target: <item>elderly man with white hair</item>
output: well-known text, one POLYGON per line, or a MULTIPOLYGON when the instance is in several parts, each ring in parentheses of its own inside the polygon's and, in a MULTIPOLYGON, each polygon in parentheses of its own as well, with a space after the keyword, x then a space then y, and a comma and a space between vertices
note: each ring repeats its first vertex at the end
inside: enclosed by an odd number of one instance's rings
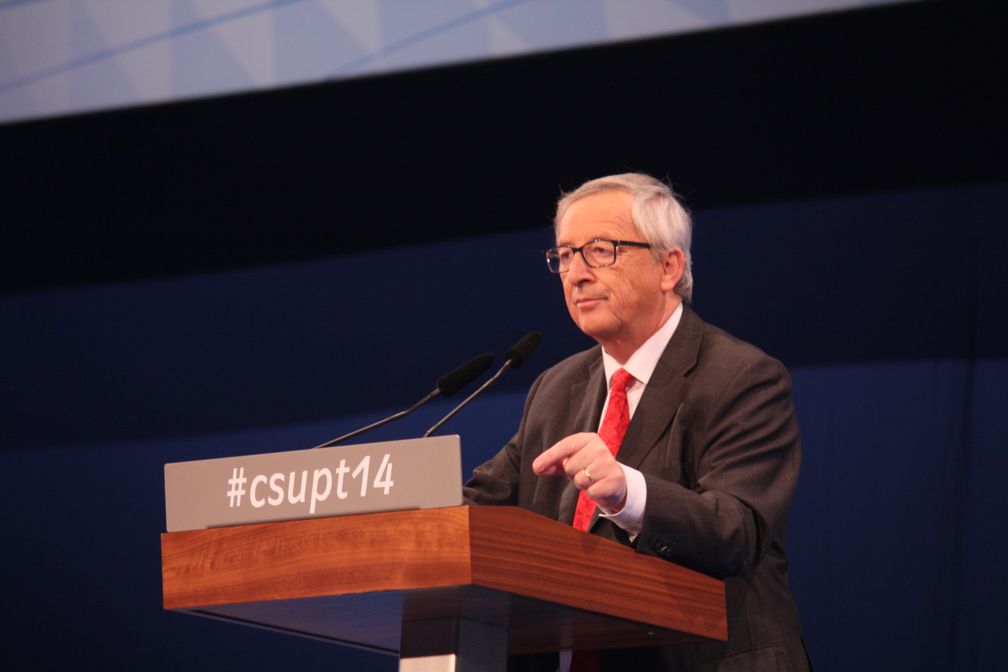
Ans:
POLYGON ((690 217, 667 185, 644 174, 622 174, 591 180, 559 200, 555 220, 555 246, 545 253, 548 269, 559 276, 570 317, 599 345, 564 360, 539 376, 530 389, 518 431, 496 456, 476 469, 464 492, 473 504, 516 505, 726 581, 729 641, 573 653, 573 663, 568 655, 512 658, 509 669, 695 670, 805 670, 811 668, 787 577, 788 561, 784 546, 787 515, 799 472, 800 444, 788 373, 779 361, 703 321, 688 305, 693 291, 690 217))

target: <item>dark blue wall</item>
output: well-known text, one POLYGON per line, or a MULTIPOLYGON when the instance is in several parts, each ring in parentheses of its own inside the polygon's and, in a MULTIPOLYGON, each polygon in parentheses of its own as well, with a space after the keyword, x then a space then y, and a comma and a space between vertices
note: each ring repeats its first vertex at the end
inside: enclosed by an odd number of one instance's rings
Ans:
MULTIPOLYGON (((117 669, 395 669, 393 658, 161 611, 159 534, 164 528, 162 467, 164 462, 306 447, 395 410, 427 392, 441 373, 485 349, 501 352, 530 328, 544 332, 544 348, 491 394, 444 428, 462 435, 466 471, 494 452, 516 427, 527 382, 547 365, 588 343, 567 318, 559 288, 537 255, 551 238, 546 228, 230 272, 13 294, 0 298, 3 450, 0 454, 6 485, 5 601, 16 618, 6 637, 38 667, 117 669)), ((1008 328, 1001 313, 1008 302, 1008 238, 1002 215, 1008 184, 991 184, 708 209, 696 212, 696 307, 702 316, 784 360, 792 370, 805 458, 789 531, 793 587, 819 670, 1006 669, 1008 660, 996 643, 1005 628, 1007 545, 996 506, 1008 464, 1004 409, 1008 400, 1008 328)), ((418 435, 447 409, 445 402, 372 436, 376 439, 418 435)))
MULTIPOLYGON (((177 104, 0 126, 3 219, 0 230, 0 459, 4 482, 4 602, 14 621, 5 629, 6 657, 25 656, 33 668, 120 669, 395 669, 392 658, 161 611, 159 535, 164 525, 162 466, 166 462, 309 446, 410 404, 454 365, 488 349, 500 353, 531 328, 546 339, 535 357, 444 429, 462 435, 466 470, 492 454, 516 427, 526 386, 540 370, 590 342, 573 327, 541 259, 557 192, 602 174, 638 169, 671 179, 695 210, 696 309, 703 317, 781 358, 793 372, 805 457, 788 533, 794 591, 819 670, 1008 669, 1000 638, 1006 627, 1008 546, 997 507, 1008 473, 1008 270, 1008 173, 1003 43, 1006 13, 979 2, 921 2, 609 46, 177 104)), ((417 436, 447 409, 441 403, 372 438, 417 436)))

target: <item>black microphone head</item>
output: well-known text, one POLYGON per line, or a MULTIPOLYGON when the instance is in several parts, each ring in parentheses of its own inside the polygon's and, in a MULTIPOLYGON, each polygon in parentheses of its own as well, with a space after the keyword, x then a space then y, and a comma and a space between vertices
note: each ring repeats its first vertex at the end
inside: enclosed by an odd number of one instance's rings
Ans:
POLYGON ((540 333, 536 331, 532 331, 519 340, 514 346, 505 353, 505 360, 510 363, 511 368, 519 368, 524 362, 536 349, 539 345, 542 338, 540 333))
POLYGON ((437 383, 437 388, 441 395, 448 396, 469 384, 473 380, 490 368, 494 360, 494 356, 490 353, 485 353, 478 356, 441 377, 437 383))

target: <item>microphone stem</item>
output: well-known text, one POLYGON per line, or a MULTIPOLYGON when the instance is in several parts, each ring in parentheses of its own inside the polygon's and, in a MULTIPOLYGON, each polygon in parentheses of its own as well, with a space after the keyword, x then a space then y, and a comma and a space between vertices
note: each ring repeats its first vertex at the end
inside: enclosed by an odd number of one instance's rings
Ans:
POLYGON ((313 449, 330 447, 359 435, 370 430, 377 428, 411 413, 427 402, 436 397, 440 394, 440 390, 436 388, 432 392, 409 408, 398 412, 392 415, 363 427, 328 441, 312 448, 313 449))

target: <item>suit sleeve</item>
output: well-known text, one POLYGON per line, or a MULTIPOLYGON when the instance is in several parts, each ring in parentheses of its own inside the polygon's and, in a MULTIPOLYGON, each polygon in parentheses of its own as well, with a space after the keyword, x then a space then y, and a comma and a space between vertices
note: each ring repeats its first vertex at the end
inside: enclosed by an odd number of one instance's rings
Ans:
POLYGON ((492 458, 475 469, 471 478, 464 484, 463 491, 464 504, 495 505, 517 505, 520 479, 523 460, 522 449, 531 405, 544 377, 544 372, 536 380, 531 387, 526 399, 522 417, 518 431, 506 445, 492 458))
POLYGON ((797 479, 800 456, 799 433, 792 402, 790 378, 781 363, 762 354, 737 368, 734 375, 700 388, 690 402, 692 408, 676 421, 687 423, 683 430, 685 483, 662 479, 662 474, 646 474, 647 498, 642 528, 636 543, 639 551, 654 554, 714 576, 725 577, 744 574, 765 555, 770 545, 783 538, 786 517, 797 479))

